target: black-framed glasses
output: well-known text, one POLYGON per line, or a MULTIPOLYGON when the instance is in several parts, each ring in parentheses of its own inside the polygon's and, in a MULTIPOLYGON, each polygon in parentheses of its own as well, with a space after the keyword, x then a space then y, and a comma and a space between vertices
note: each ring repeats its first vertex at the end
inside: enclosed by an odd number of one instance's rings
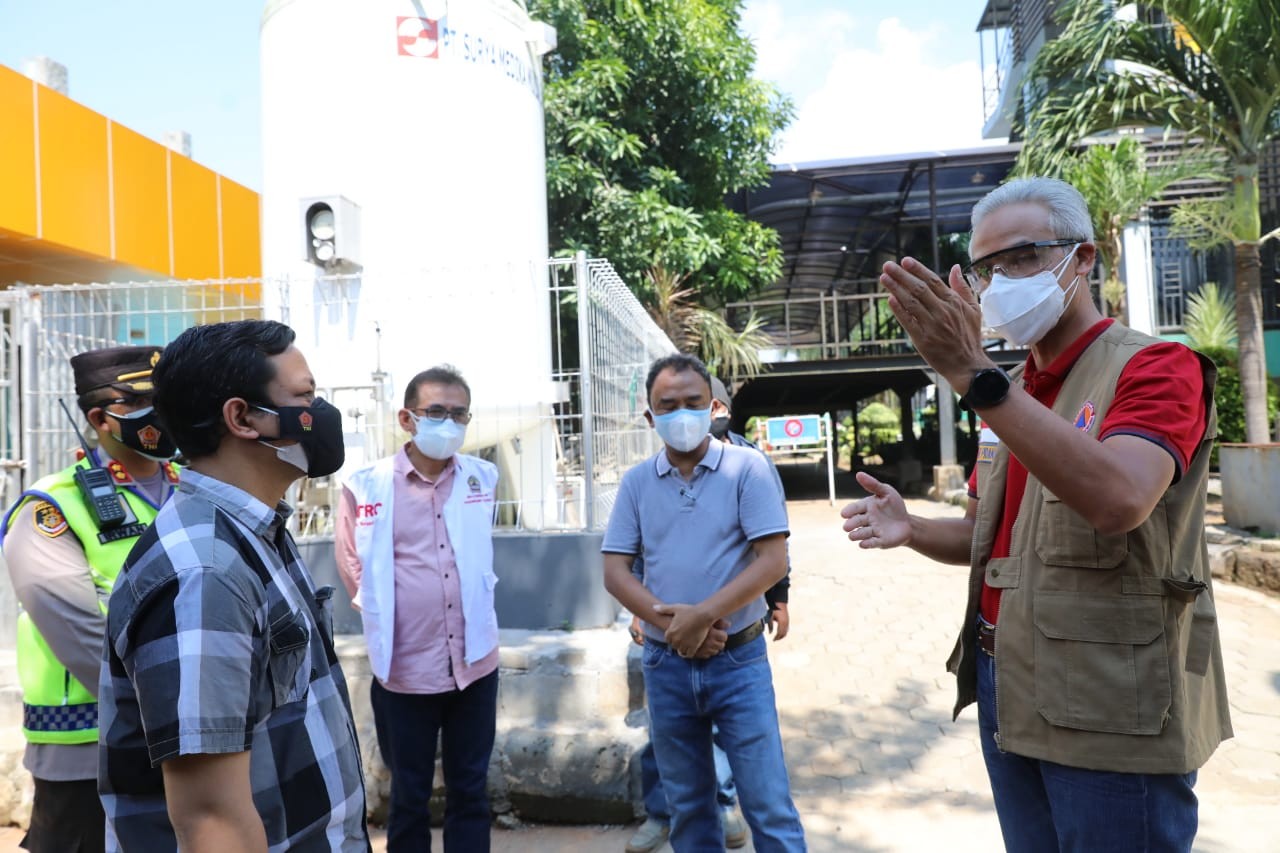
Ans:
POLYGON ((1048 250, 1060 247, 1076 245, 1086 241, 1078 239, 1057 239, 1053 240, 1028 242, 987 254, 969 263, 962 271, 971 288, 981 290, 989 283, 997 270, 1012 279, 1026 278, 1051 267, 1056 260, 1048 250))
POLYGON ((448 417, 456 423, 462 425, 468 424, 472 418, 471 412, 465 407, 447 408, 443 406, 436 405, 424 408, 410 408, 411 412, 434 421, 442 421, 448 417))

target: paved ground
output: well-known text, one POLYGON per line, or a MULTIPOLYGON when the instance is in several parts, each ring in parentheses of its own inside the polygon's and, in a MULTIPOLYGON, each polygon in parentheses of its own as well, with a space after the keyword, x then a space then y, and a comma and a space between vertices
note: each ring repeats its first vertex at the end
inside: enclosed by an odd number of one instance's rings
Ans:
MULTIPOLYGON (((952 724, 953 678, 943 670, 963 609, 964 569, 937 565, 910 552, 863 552, 844 539, 835 510, 824 499, 792 501, 794 579, 791 636, 770 648, 791 778, 812 851, 826 853, 879 853, 883 851, 992 851, 1002 847, 978 746, 975 714, 972 708, 952 724)), ((1221 583, 1216 589, 1236 738, 1221 747, 1200 774, 1201 829, 1195 850, 1216 853, 1280 850, 1276 808, 1280 798, 1280 599, 1221 583)), ((531 827, 493 832, 494 853, 621 853, 633 827, 531 827)), ((912 503, 914 512, 933 515, 959 514, 958 508, 923 501, 912 503)), ((18 834, 0 834, 0 850, 15 849, 18 834)), ((784 471, 790 481, 804 472, 784 471)), ((841 494, 852 491, 843 477, 841 494)))

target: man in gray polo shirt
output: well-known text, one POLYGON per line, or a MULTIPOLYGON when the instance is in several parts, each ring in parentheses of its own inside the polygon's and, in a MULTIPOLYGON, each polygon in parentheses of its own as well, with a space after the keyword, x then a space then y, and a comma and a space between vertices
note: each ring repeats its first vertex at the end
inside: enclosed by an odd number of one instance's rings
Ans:
POLYGON ((655 753, 672 813, 671 844, 676 853, 722 848, 723 840, 716 803, 711 729, 718 725, 757 853, 805 851, 803 831, 790 794, 763 631, 764 592, 786 574, 787 517, 766 459, 757 452, 710 439, 711 387, 707 368, 694 356, 679 354, 656 360, 647 377, 648 419, 664 442, 664 449, 624 475, 603 543, 606 589, 644 622, 645 643, 643 669, 655 753), (636 557, 644 557, 643 582, 631 573, 636 557))

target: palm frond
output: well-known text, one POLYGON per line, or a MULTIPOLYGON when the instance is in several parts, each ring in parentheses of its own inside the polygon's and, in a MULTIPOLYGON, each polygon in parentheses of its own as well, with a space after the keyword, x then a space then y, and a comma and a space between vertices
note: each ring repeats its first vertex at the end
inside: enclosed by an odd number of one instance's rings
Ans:
POLYGON ((1235 350, 1238 344, 1238 329, 1235 317, 1234 298, 1230 292, 1220 289, 1216 282, 1207 282, 1198 291, 1187 298, 1187 309, 1184 319, 1184 331, 1191 347, 1200 351, 1235 350))

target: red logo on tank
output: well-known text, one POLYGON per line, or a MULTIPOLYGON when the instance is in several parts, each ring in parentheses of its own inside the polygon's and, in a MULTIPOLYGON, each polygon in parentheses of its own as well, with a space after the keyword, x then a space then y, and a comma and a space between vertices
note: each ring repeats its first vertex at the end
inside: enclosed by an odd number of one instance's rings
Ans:
POLYGON ((399 55, 423 58, 438 58, 438 23, 435 19, 399 16, 397 20, 397 46, 399 55))

